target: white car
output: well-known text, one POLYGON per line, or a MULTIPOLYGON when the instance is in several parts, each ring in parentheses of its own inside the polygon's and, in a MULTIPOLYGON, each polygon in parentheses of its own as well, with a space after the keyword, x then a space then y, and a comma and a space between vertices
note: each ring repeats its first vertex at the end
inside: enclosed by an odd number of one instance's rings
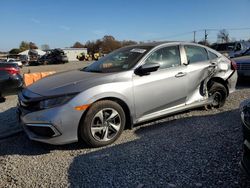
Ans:
POLYGON ((9 58, 5 61, 8 63, 11 63, 16 64, 20 67, 24 66, 23 65, 21 61, 20 60, 12 59, 14 58, 9 58))

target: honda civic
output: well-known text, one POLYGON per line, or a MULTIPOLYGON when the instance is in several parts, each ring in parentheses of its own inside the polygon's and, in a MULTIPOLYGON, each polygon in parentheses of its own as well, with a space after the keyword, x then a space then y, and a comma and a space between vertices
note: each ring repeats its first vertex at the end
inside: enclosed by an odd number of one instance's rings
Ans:
POLYGON ((229 94, 234 91, 237 79, 236 64, 221 54, 205 46, 192 43, 178 42, 157 42, 123 47, 107 55, 85 68, 56 74, 42 79, 22 90, 19 94, 18 111, 20 122, 30 139, 51 144, 63 144, 75 142, 80 140, 83 141, 92 147, 98 147, 110 144, 117 139, 125 128, 130 128, 139 123, 150 121, 154 119, 191 109, 203 106, 215 108, 219 108, 223 106, 229 94))

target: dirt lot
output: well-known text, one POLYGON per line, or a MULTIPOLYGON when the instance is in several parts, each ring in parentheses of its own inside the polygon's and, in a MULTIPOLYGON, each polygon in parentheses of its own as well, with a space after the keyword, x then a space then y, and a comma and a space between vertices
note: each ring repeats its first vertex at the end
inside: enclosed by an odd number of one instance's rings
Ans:
MULTIPOLYGON (((198 109, 166 118, 150 123, 138 126, 132 130, 125 130, 121 137, 116 143, 104 148, 92 149, 77 143, 64 146, 53 146, 30 141, 23 132, 8 138, 0 141, 0 187, 121 187, 233 187, 250 187, 249 182, 239 168, 239 164, 242 154, 242 136, 240 118, 238 108, 240 101, 250 97, 250 88, 247 81, 239 84, 238 90, 229 97, 226 104, 222 109, 206 111, 203 109, 198 109)), ((0 124, 16 124, 15 114, 16 96, 9 96, 5 104, 0 104, 0 124)), ((49 71, 56 67, 58 72, 64 69, 67 65, 69 69, 82 67, 81 63, 53 66, 28 67, 24 68, 23 73, 29 69, 33 72, 40 71, 49 71)))

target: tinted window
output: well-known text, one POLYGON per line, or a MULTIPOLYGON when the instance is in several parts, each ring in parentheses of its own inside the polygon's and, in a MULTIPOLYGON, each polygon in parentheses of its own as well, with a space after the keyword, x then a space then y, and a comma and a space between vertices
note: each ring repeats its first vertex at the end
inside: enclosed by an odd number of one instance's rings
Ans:
POLYGON ((208 50, 209 59, 212 60, 217 58, 219 57, 215 54, 209 51, 208 50))
POLYGON ((165 47, 158 50, 157 50, 151 54, 148 58, 145 63, 156 63, 160 64, 160 69, 170 68, 173 67, 180 66, 181 62, 180 57, 179 47, 177 46, 172 46, 170 47, 165 47))
POLYGON ((185 49, 187 57, 189 63, 193 63, 205 61, 209 60, 208 55, 206 49, 201 47, 188 45, 184 47, 186 48, 185 49))

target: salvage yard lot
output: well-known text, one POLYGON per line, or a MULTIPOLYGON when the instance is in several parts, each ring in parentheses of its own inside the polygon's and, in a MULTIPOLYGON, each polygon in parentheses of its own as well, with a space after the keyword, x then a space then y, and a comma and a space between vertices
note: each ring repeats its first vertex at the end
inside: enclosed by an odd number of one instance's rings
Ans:
POLYGON ((91 61, 79 61, 75 62, 71 62, 64 64, 53 65, 37 66, 27 66, 22 68, 21 71, 22 74, 32 72, 30 73, 41 72, 54 71, 58 72, 62 72, 62 71, 78 69, 82 68, 92 63, 91 61))
MULTIPOLYGON (((0 187, 77 187, 191 187, 246 187, 250 185, 245 176, 241 172, 238 165, 242 155, 242 138, 240 116, 238 108, 241 101, 250 97, 250 88, 245 84, 240 84, 239 89, 228 98, 225 106, 221 109, 207 111, 203 109, 197 109, 138 126, 132 130, 125 130, 119 139, 113 144, 104 148, 93 149, 79 143, 62 146, 53 146, 34 142, 29 140, 23 132, 22 132, 11 137, 0 140, 0 187)), ((15 107, 17 100, 17 96, 9 96, 6 103, 0 104, 0 125, 4 124, 11 127, 17 125, 17 121, 15 117, 15 107)), ((60 71, 85 67, 89 63, 83 62, 76 62, 63 65, 57 65, 30 67, 24 67, 21 73, 45 71, 60 71)))

